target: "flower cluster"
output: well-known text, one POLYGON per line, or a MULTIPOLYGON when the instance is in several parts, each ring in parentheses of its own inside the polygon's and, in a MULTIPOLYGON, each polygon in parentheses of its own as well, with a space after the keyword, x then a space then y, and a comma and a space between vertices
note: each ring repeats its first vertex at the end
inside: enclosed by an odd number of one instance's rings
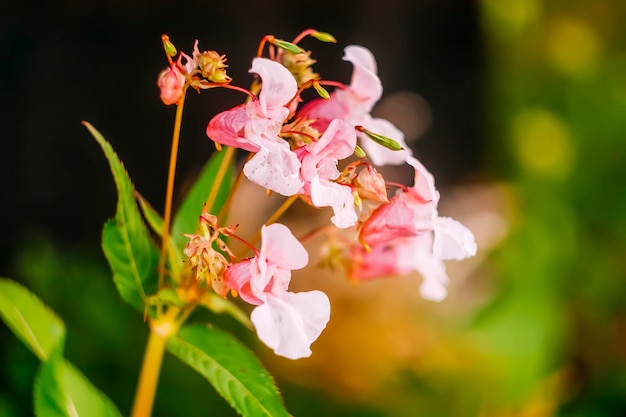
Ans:
MULTIPOLYGON (((330 207, 334 211, 330 221, 342 234, 329 233, 332 256, 345 266, 349 277, 354 280, 367 280, 417 271, 422 275, 421 294, 432 301, 446 297, 448 279, 443 261, 449 259, 464 259, 477 253, 473 234, 458 221, 438 215, 439 194, 435 187, 434 178, 414 156, 405 143, 403 133, 387 120, 373 117, 370 112, 384 93, 373 54, 362 46, 347 46, 343 59, 354 66, 349 85, 324 79, 311 68, 315 60, 297 45, 302 36, 289 43, 267 35, 259 48, 259 54, 252 62, 250 70, 257 78, 247 93, 249 101, 213 116, 205 132, 216 145, 238 148, 251 153, 242 171, 250 181, 281 195, 298 198, 315 207, 330 207), (402 164, 412 165, 416 176, 412 187, 386 182, 374 166, 402 164), (303 104, 302 91, 314 88, 320 96, 303 104), (262 57, 266 41, 269 45, 269 57, 262 57), (336 87, 330 95, 323 86, 336 87)), ((202 235, 191 235, 186 252, 198 280, 207 279, 218 294, 225 296, 229 291, 255 306, 251 318, 260 339, 278 354, 293 359, 310 355, 310 347, 330 320, 330 305, 326 295, 318 291, 294 293, 288 291, 292 270, 303 268, 308 262, 308 253, 285 225, 274 223, 262 227, 260 248, 252 259, 237 260, 218 235, 234 236, 234 229, 220 228, 215 217, 206 214, 201 217, 202 235)), ((192 57, 183 54, 158 78, 164 103, 178 103, 186 87, 203 88, 231 82, 224 72, 224 57, 214 52, 198 53, 197 42, 192 57)), ((305 33, 325 41, 335 41, 329 35, 310 30, 305 33)))

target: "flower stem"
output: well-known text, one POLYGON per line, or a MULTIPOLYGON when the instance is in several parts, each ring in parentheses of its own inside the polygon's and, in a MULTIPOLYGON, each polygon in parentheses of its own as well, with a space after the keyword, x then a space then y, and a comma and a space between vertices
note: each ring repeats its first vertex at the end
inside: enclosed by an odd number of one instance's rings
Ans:
MULTIPOLYGON (((269 225, 277 221, 284 213, 296 200, 300 196, 297 194, 295 194, 286 199, 283 203, 263 225, 269 225)), ((249 240, 249 244, 255 245, 261 237, 261 229, 259 229, 255 235, 249 240)))
POLYGON ((217 173, 212 187, 209 195, 206 202, 206 207, 209 212, 211 212, 214 204, 217 197, 218 192, 221 187, 224 178, 228 167, 229 166, 236 149, 237 148, 231 147, 226 147, 224 158, 223 158, 217 173))
POLYGON ((158 318, 151 322, 150 333, 145 353, 134 403, 131 416, 134 417, 149 417, 152 410, 165 347, 167 341, 177 330, 179 325, 176 320, 179 310, 171 306, 163 317, 158 318))
MULTIPOLYGON (((176 109, 175 121, 173 133, 168 176, 165 202, 162 237, 158 273, 158 289, 164 288, 164 279, 167 250, 169 239, 169 232, 171 220, 171 214, 175 174, 180 134, 184 104, 186 93, 185 89, 176 109)), ((162 306, 159 302, 158 313, 160 315, 162 306)))

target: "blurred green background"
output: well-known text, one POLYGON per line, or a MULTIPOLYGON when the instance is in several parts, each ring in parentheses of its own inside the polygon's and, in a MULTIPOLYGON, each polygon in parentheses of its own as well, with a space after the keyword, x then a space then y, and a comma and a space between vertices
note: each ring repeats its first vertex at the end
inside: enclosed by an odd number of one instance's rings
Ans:
MULTIPOLYGON (((386 97, 412 97, 413 115, 423 122, 413 149, 436 177, 442 193, 441 213, 456 216, 478 236, 479 252, 477 259, 450 265, 450 297, 438 305, 418 298, 418 276, 352 286, 339 274, 300 275, 302 288, 321 288, 330 295, 333 311, 329 327, 314 345, 312 358, 294 362, 273 357, 250 333, 225 317, 197 316, 228 328, 257 351, 282 388, 287 407, 295 416, 626 416, 626 26, 626 2, 525 0, 345 2, 341 4, 233 1, 226 5, 156 3, 40 6, 34 15, 18 3, 0 27, 2 51, 3 134, 1 160, 2 226, 0 275, 13 277, 31 288, 65 320, 68 327, 67 356, 125 412, 130 409, 148 330, 139 316, 119 300, 99 246, 101 224, 114 213, 115 191, 104 159, 79 123, 89 119, 114 145, 140 190, 157 208, 162 205, 173 110, 160 104, 154 79, 165 63, 159 36, 165 31, 180 49, 189 50, 197 36, 203 47, 226 53, 237 85, 246 85, 246 70, 260 37, 269 32, 288 39, 309 26, 328 31, 339 39, 339 45, 306 44, 319 62, 315 69, 328 77, 348 81, 350 65, 336 66, 346 43, 367 45, 376 54, 386 97)), ((205 381, 170 356, 163 369, 154 416, 225 416, 234 414, 205 381)), ((32 416, 32 385, 38 362, 2 325, 0 329, 0 417, 32 416)), ((182 191, 213 148, 204 135, 205 122, 218 111, 238 103, 240 97, 217 91, 213 97, 191 97, 185 119, 177 187, 182 191)), ((398 126, 413 124, 399 119, 398 126)))

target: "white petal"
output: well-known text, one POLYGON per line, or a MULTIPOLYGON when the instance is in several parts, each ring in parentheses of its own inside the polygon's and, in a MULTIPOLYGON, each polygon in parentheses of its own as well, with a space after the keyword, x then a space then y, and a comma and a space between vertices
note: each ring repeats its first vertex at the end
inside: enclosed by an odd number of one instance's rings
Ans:
POLYGON ((474 236, 471 231, 459 222, 449 217, 438 217, 433 220, 434 224, 434 239, 433 248, 434 256, 439 259, 446 260, 450 259, 459 260, 474 256, 477 250, 477 246, 475 242, 474 236))
POLYGON ((295 238, 287 226, 279 223, 274 223, 268 226, 262 226, 262 240, 261 257, 270 262, 277 265, 281 268, 293 270, 301 269, 308 264, 308 253, 300 241, 295 238))
POLYGON ((347 228, 356 224, 358 217, 354 208, 354 198, 349 187, 337 184, 330 181, 322 180, 317 176, 311 180, 311 200, 316 207, 332 207, 335 215, 330 219, 338 228, 347 228))
POLYGON ((287 142, 273 142, 267 141, 255 156, 244 165, 244 173, 251 181, 285 196, 290 196, 298 193, 304 184, 299 175, 300 163, 295 153, 290 150, 287 142))
POLYGON ((265 58, 254 58, 250 72, 256 73, 262 78, 262 89, 259 97, 259 101, 263 110, 266 111, 270 108, 285 106, 295 95, 297 91, 297 84, 292 74, 283 65, 265 58))
POLYGON ((269 347, 277 354, 292 359, 296 359, 311 356, 310 346, 322 332, 330 318, 330 304, 328 298, 323 292, 317 291, 297 293, 284 292, 280 297, 271 295, 266 303, 255 308, 251 315, 251 319, 256 329, 259 339, 269 347))

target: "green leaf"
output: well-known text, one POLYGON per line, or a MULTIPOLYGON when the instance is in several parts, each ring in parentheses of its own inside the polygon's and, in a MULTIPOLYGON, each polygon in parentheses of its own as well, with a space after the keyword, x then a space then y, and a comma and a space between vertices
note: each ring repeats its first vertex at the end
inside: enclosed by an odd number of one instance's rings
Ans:
POLYGON ((285 408, 278 390, 272 378, 251 351, 232 336, 218 329, 201 325, 184 326, 177 336, 170 339, 167 346, 168 350, 206 378, 237 412, 244 416, 290 416, 285 408))
POLYGON ((110 145, 99 132, 88 123, 82 122, 94 137, 101 147, 109 163, 118 191, 118 202, 115 218, 108 221, 104 226, 102 242, 103 250, 113 272, 113 278, 119 292, 124 300, 139 310, 143 312, 146 292, 153 293, 157 283, 157 271, 159 252, 151 238, 141 216, 134 197, 134 188, 124 167, 110 145))
POLYGON ((17 283, 8 279, 0 278, 0 315, 5 323, 13 332, 40 360, 45 361, 54 349, 61 349, 64 343, 65 333, 64 323, 37 297, 24 287, 17 283))
MULTIPOLYGON (((179 250, 183 250, 188 240, 183 234, 191 234, 195 233, 198 226, 199 218, 202 212, 203 207, 214 185, 219 169, 227 154, 228 150, 218 152, 214 152, 208 163, 203 168, 199 176, 176 213, 172 225, 172 230, 171 234, 179 250)), ((207 212, 217 215, 224 204, 227 198, 233 183, 233 173, 232 166, 229 162, 226 172, 218 190, 215 200, 212 207, 207 207, 207 212)))
POLYGON ((62 357, 59 350, 55 350, 51 355, 48 361, 42 363, 39 374, 34 387, 34 396, 35 414, 39 417, 76 417, 80 416, 99 417, 121 417, 121 414, 112 401, 109 399, 88 381, 85 376, 62 357))

